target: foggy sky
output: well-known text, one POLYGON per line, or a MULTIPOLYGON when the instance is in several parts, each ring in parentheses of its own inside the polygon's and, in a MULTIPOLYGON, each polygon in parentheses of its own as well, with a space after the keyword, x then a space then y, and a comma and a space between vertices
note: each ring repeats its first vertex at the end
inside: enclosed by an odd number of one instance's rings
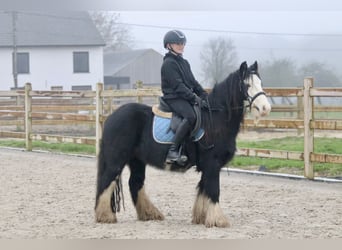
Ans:
POLYGON ((84 10, 104 10, 127 11, 150 11, 148 10, 159 11, 163 10, 170 11, 220 11, 224 10, 229 11, 244 11, 248 10, 257 11, 311 11, 315 10, 322 11, 342 10, 342 3, 338 0, 252 0, 245 0, 241 1, 235 0, 212 0, 208 1, 188 0, 174 0, 170 1, 154 0, 145 0, 143 1, 137 0, 61 0, 57 1, 51 0, 0 0, 0 9, 5 10, 42 10, 46 9, 53 10, 61 9, 84 10))
POLYGON ((256 60, 263 61, 285 58, 290 59, 299 64, 315 61, 328 65, 342 76, 342 68, 339 64, 342 53, 342 11, 224 11, 220 12, 216 11, 125 11, 120 13, 122 23, 126 24, 130 29, 135 41, 136 48, 153 48, 162 54, 166 52, 162 44, 163 35, 169 30, 174 28, 182 30, 186 35, 188 40, 184 55, 190 62, 196 75, 200 76, 200 61, 199 56, 203 44, 212 38, 223 36, 233 40, 238 54, 238 60, 252 63, 256 60))

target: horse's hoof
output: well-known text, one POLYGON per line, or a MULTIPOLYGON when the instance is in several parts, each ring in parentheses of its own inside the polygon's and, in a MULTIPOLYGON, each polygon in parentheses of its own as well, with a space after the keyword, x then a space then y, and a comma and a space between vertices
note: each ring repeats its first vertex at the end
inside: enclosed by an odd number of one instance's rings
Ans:
POLYGON ((95 219, 97 223, 115 223, 117 222, 116 215, 113 213, 105 213, 97 211, 95 211, 95 219))
POLYGON ((219 219, 214 221, 210 221, 206 220, 205 223, 204 223, 207 228, 210 228, 216 226, 214 227, 225 228, 230 227, 230 225, 227 219, 228 218, 221 218, 219 219))
POLYGON ((138 219, 142 221, 157 220, 164 220, 164 215, 156 209, 156 210, 150 212, 152 213, 140 214, 138 215, 138 219))

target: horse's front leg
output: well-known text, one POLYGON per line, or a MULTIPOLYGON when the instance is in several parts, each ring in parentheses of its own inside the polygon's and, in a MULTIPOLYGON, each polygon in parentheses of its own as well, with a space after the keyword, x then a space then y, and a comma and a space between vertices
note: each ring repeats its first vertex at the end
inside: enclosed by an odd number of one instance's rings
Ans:
POLYGON ((210 168, 212 169, 207 169, 202 172, 202 176, 197 188, 198 188, 197 196, 194 205, 193 209, 192 222, 196 224, 203 224, 207 227, 214 227, 212 226, 221 227, 229 227, 229 223, 221 208, 219 204, 219 195, 220 191, 219 189, 220 185, 219 180, 220 169, 210 168))
POLYGON ((131 171, 129 181, 129 186, 132 199, 134 205, 136 209, 138 219, 143 221, 152 220, 163 220, 164 218, 163 214, 157 209, 149 199, 145 192, 144 186, 145 174, 146 164, 141 161, 137 159, 133 159, 129 161, 129 166, 131 171))

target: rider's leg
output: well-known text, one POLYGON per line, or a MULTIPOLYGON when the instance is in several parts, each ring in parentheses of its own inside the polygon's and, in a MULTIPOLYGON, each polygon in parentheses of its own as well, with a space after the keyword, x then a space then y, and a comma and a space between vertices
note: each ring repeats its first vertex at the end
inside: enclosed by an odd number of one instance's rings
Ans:
POLYGON ((172 145, 171 145, 167 156, 167 160, 171 161, 175 161, 179 159, 180 156, 179 151, 179 147, 180 145, 183 141, 186 136, 191 130, 191 126, 187 119, 183 119, 179 126, 178 126, 177 130, 173 139, 172 145))
POLYGON ((173 141, 173 143, 170 148, 168 153, 167 160, 171 161, 175 161, 179 159, 181 157, 179 153, 179 147, 185 138, 191 131, 196 121, 196 115, 192 106, 189 102, 183 99, 174 99, 170 100, 166 100, 171 108, 175 113, 183 118, 183 119, 176 132, 173 141))

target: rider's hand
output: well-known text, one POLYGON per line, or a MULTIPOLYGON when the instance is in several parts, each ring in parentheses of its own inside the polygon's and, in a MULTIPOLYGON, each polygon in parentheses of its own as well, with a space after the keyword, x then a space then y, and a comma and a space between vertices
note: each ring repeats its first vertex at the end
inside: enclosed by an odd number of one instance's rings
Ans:
POLYGON ((201 99, 201 101, 200 106, 204 108, 207 108, 208 110, 209 106, 206 100, 205 99, 201 99))

